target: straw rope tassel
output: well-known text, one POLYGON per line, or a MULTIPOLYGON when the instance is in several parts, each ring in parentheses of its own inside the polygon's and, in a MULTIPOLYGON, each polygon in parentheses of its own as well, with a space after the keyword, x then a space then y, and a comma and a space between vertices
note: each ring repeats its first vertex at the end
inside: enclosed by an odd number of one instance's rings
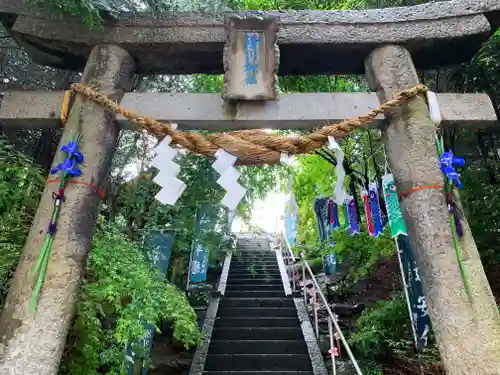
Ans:
POLYGON ((71 90, 66 90, 64 94, 63 101, 61 108, 61 112, 60 117, 62 125, 63 129, 64 128, 67 122, 69 114, 72 97, 74 92, 71 90))

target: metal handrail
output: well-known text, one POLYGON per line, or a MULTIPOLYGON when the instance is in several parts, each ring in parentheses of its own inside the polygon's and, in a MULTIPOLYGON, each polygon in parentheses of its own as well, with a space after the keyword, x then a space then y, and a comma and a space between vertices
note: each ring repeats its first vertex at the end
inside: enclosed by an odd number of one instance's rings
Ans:
MULTIPOLYGON (((312 300, 316 338, 319 339, 319 326, 317 313, 318 311, 317 296, 318 294, 328 313, 328 321, 330 341, 332 366, 333 375, 336 375, 336 363, 335 358, 337 354, 333 351, 334 347, 334 339, 333 328, 334 328, 346 351, 348 356, 352 363, 356 371, 357 375, 363 375, 361 370, 351 350, 349 345, 338 324, 336 314, 333 313, 326 298, 321 290, 314 274, 304 256, 305 254, 301 252, 302 266, 302 278, 304 283, 303 294, 306 307, 308 306, 307 296, 307 292, 305 284, 307 270, 314 285, 312 300)), ((295 291, 295 272, 299 266, 295 264, 296 258, 292 251, 289 243, 286 237, 285 232, 282 227, 281 236, 285 241, 278 241, 278 245, 280 246, 282 253, 284 253, 285 263, 293 284, 293 291, 295 291), (293 260, 290 268, 289 260, 293 260)))
POLYGON ((286 237, 284 228, 282 228, 280 234, 286 246, 281 246, 282 242, 278 240, 278 244, 280 247, 283 257, 288 276, 292 283, 292 291, 294 292, 296 288, 295 277, 295 264, 296 258, 286 237))
POLYGON ((336 316, 333 313, 323 293, 320 288, 318 283, 307 261, 305 260, 303 255, 301 255, 302 260, 303 258, 305 268, 307 269, 310 275, 316 289, 329 315, 336 330, 339 335, 342 342, 347 352, 348 356, 352 363, 355 368, 358 375, 362 375, 361 370, 352 352, 349 345, 338 324, 336 316))

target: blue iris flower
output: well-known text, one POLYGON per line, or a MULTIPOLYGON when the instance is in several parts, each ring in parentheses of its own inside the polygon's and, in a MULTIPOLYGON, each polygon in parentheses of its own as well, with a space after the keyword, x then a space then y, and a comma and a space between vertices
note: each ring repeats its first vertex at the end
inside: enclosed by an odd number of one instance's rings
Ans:
POLYGON ((450 181, 455 183, 458 188, 462 188, 462 184, 459 178, 460 174, 454 169, 454 165, 459 166, 464 166, 465 162, 464 158, 454 156, 452 151, 443 152, 443 153, 440 159, 441 167, 442 171, 450 181))
POLYGON ((51 170, 51 174, 54 174, 58 172, 58 171, 65 172, 69 175, 75 177, 77 177, 81 175, 81 170, 75 166, 76 162, 77 161, 68 158, 63 161, 63 162, 58 164, 56 167, 51 170))
POLYGON ((51 174, 55 174, 60 171, 68 175, 73 177, 77 177, 81 175, 81 170, 75 165, 83 162, 83 155, 78 149, 78 142, 75 140, 70 140, 67 145, 63 145, 61 148, 62 151, 67 153, 67 156, 65 160, 50 171, 51 174))
POLYGON ((83 161, 83 155, 78 149, 78 144, 76 141, 70 140, 67 145, 62 146, 60 149, 68 154, 68 158, 70 158, 74 160, 78 163, 82 163, 83 161))

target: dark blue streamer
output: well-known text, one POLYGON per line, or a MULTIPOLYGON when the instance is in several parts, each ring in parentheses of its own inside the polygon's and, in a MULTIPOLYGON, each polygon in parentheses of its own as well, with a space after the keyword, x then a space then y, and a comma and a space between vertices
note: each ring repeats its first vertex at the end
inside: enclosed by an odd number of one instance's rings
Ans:
POLYGON ((369 191, 370 205, 372 216, 372 221, 374 229, 374 236, 376 237, 382 234, 384 230, 380 207, 379 203, 378 194, 376 190, 370 189, 369 191))

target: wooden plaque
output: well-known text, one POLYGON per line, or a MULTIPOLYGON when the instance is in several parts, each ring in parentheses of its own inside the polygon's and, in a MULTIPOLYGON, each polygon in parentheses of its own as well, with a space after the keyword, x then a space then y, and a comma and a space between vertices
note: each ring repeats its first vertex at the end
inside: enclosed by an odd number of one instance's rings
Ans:
POLYGON ((279 49, 277 45, 278 19, 274 18, 242 18, 234 16, 228 16, 225 23, 226 27, 227 40, 224 50, 224 87, 223 98, 233 100, 277 100, 277 73, 279 65, 279 49))

